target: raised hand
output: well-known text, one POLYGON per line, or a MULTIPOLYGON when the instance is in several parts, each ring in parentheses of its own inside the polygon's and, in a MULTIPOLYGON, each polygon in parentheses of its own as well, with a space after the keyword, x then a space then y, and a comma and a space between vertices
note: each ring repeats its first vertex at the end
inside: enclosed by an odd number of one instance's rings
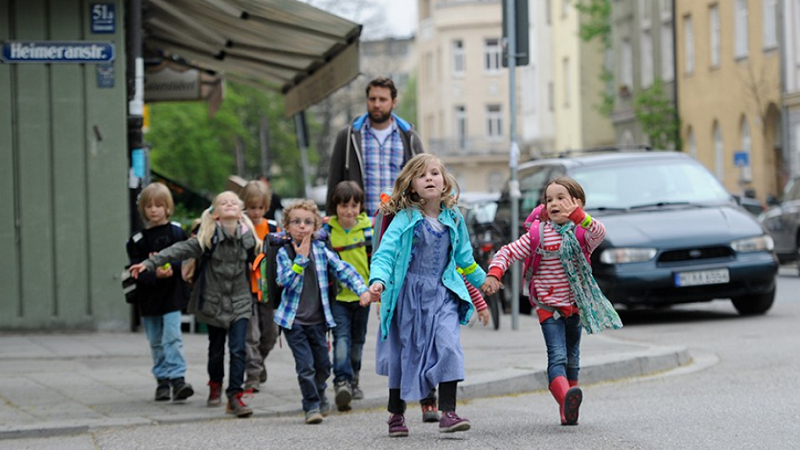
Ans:
POLYGON ((570 216, 580 205, 577 199, 569 196, 562 200, 561 205, 561 211, 564 215, 566 217, 570 216))
POLYGON ((309 233, 302 239, 301 243, 293 242, 295 248, 296 254, 299 254, 308 257, 310 250, 311 234, 309 233))

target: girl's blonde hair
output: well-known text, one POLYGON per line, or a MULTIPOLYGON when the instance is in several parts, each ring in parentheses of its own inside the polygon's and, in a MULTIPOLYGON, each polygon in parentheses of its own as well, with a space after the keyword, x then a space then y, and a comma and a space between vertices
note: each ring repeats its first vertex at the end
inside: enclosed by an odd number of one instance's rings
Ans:
POLYGON ((200 220, 200 225, 197 234, 198 243, 203 250, 211 247, 212 239, 216 231, 216 214, 213 212, 218 208, 223 196, 231 196, 237 199, 239 210, 239 219, 252 233, 256 242, 256 251, 258 252, 262 247, 262 240, 258 237, 253 224, 246 214, 242 214, 243 208, 243 202, 234 191, 224 191, 216 196, 212 203, 212 206, 203 211, 200 220))
POLYGON ((148 205, 153 204, 164 207, 168 219, 174 211, 174 205, 173 198, 169 189, 163 183, 154 182, 144 188, 139 195, 137 202, 137 208, 143 221, 147 222, 147 218, 145 209, 148 205))
POLYGON ((294 210, 301 209, 308 211, 314 214, 315 220, 315 230, 319 229, 322 224, 322 219, 319 213, 318 207, 314 201, 309 199, 302 199, 292 203, 288 207, 283 210, 283 223, 284 229, 287 229, 291 218, 291 214, 294 210))
POLYGON ((404 209, 408 209, 413 207, 420 208, 424 201, 412 190, 413 180, 424 174, 429 164, 438 164, 444 181, 444 187, 440 199, 446 209, 454 207, 460 194, 460 189, 454 177, 447 172, 446 168, 439 158, 430 154, 418 154, 407 162, 396 179, 391 197, 388 203, 381 205, 381 211, 394 214, 404 209))

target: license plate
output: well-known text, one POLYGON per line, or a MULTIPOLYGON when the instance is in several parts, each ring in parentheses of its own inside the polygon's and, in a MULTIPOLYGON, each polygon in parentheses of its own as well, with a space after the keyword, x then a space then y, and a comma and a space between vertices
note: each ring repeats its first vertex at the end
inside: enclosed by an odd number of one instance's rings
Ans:
POLYGON ((686 272, 678 272, 674 274, 675 285, 679 287, 728 283, 730 281, 729 270, 727 269, 713 269, 715 270, 710 270, 686 272))

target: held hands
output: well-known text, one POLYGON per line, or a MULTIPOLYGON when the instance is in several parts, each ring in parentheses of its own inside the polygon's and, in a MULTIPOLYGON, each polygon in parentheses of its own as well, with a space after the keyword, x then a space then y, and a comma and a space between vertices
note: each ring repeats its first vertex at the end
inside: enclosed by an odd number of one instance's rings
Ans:
POLYGON ((129 271, 131 275, 134 279, 138 279, 139 274, 147 270, 147 268, 143 263, 139 263, 130 266, 129 271))
MULTIPOLYGON (((381 293, 383 292, 384 288, 383 284, 379 282, 375 282, 370 286, 368 291, 369 295, 369 299, 367 303, 372 303, 379 302, 381 297, 381 293)), ((365 302, 360 304, 363 306, 366 306, 365 302)))
POLYGON ((296 254, 299 254, 308 257, 310 250, 311 235, 309 232, 303 239, 299 244, 295 241, 293 244, 295 248, 296 254))
MULTIPOLYGON (((492 295, 498 291, 502 287, 502 283, 498 279, 491 275, 488 275, 485 280, 484 284, 480 288, 483 293, 487 295, 492 295)), ((488 312, 487 317, 488 319, 488 312)))
POLYGON ((369 290, 367 290, 359 296, 359 304, 361 307, 365 307, 369 305, 371 302, 371 294, 369 290))

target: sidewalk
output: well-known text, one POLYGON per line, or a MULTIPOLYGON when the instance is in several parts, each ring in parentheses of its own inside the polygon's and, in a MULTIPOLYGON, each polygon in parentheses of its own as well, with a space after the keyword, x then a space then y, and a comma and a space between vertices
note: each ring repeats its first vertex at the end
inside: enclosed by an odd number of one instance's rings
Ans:
MULTIPOLYGON (((153 398, 156 384, 150 372, 151 362, 146 338, 143 333, 2 334, 0 338, 0 438, 65 434, 106 427, 161 424, 202 420, 233 418, 225 413, 224 407, 209 408, 204 404, 208 393, 206 367, 207 335, 184 333, 184 347, 188 368, 186 380, 194 386, 196 394, 184 403, 155 402, 153 398)), ((466 380, 459 385, 459 399, 493 396, 547 389, 546 355, 540 329, 534 317, 520 316, 519 331, 510 330, 511 315, 503 315, 501 329, 497 331, 477 325, 462 327, 462 341, 466 364, 466 380)), ((616 339, 612 330, 598 336, 583 336, 581 382, 587 384, 655 373, 688 364, 691 358, 684 347, 650 346, 616 339)), ((296 415, 301 418, 301 395, 297 384, 292 354, 284 341, 282 347, 277 345, 267 360, 269 379, 260 392, 247 400, 257 417, 296 415)), ((375 341, 378 323, 373 314, 364 355, 361 383, 366 399, 352 402, 354 409, 385 408, 388 394, 386 379, 374 374, 375 341)), ((333 383, 329 381, 328 398, 333 401, 333 383)))

